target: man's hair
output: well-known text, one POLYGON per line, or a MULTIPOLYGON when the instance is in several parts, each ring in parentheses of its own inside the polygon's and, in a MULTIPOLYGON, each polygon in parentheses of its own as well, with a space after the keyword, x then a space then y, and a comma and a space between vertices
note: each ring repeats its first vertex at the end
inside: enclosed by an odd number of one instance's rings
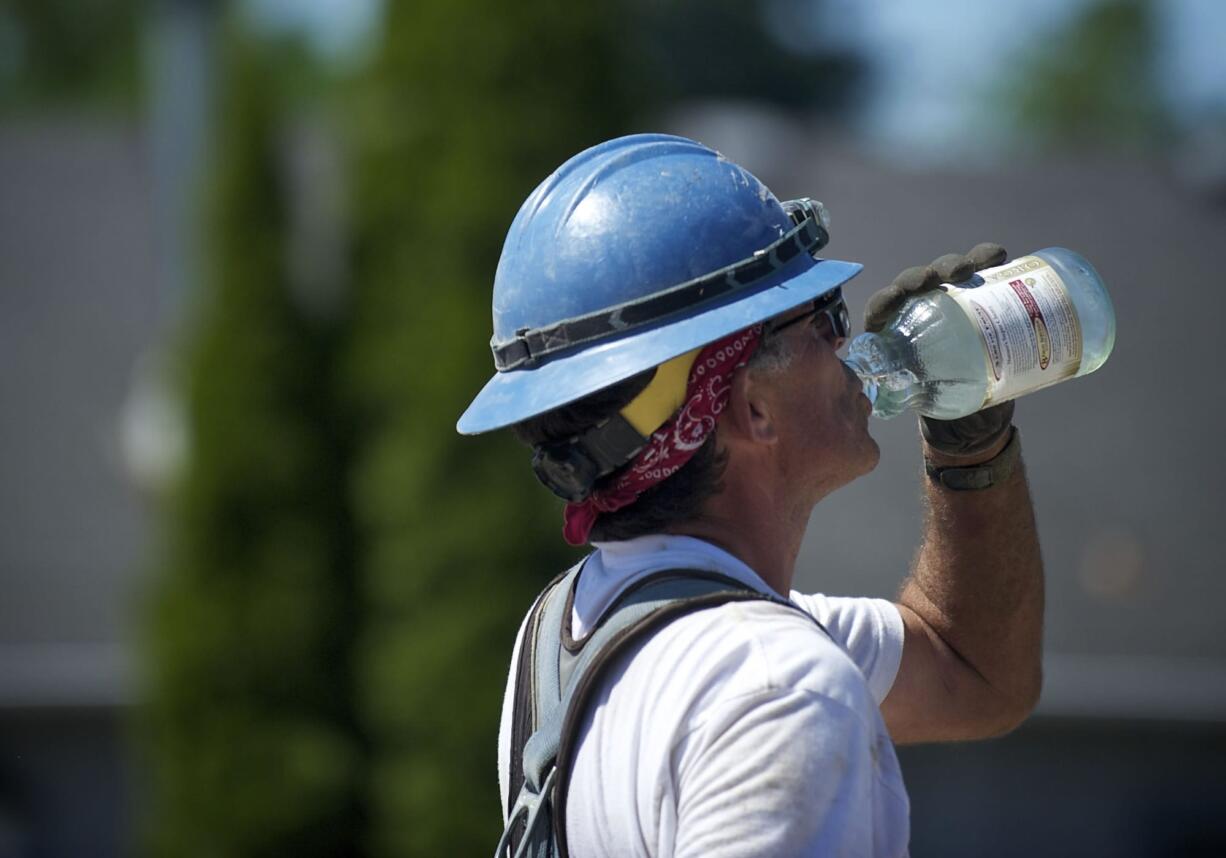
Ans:
MULTIPOLYGON (((728 456, 717 451, 716 433, 712 433, 698 450, 676 473, 642 493, 634 503, 617 511, 600 514, 589 534, 592 541, 622 540, 664 531, 670 525, 698 518, 706 501, 723 490, 722 479, 728 456)), ((573 437, 619 412, 648 386, 657 371, 653 368, 556 409, 514 425, 512 429, 517 438, 532 447, 573 437)), ((782 339, 764 334, 746 369, 773 373, 786 368, 791 362, 791 352, 782 339)), ((597 481, 594 490, 606 489, 621 475, 620 469, 597 481)))

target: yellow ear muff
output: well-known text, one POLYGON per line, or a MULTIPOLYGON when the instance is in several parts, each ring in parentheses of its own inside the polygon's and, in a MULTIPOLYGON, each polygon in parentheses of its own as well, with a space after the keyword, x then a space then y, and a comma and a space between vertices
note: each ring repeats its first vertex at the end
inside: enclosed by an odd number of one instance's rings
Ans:
POLYGON ((620 411, 621 416, 643 436, 648 437, 669 419, 685 402, 690 370, 702 348, 698 348, 665 362, 659 366, 653 379, 641 393, 620 411))

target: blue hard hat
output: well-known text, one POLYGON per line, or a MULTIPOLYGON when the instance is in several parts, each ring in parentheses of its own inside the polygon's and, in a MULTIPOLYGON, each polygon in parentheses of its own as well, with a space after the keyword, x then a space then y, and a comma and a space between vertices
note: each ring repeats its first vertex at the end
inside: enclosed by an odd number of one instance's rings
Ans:
POLYGON ((671 135, 638 134, 607 141, 575 155, 537 187, 518 211, 506 238, 494 282, 492 347, 497 371, 457 422, 460 433, 476 434, 520 422, 576 400, 838 288, 861 270, 861 264, 813 257, 827 237, 824 209, 807 199, 782 204, 756 177, 699 142, 671 135))

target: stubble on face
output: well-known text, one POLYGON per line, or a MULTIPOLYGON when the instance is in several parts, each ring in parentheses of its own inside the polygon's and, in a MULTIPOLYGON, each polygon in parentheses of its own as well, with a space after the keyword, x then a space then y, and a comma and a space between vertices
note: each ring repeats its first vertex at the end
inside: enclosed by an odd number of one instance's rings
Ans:
POLYGON ((865 466, 863 471, 856 476, 862 476, 874 470, 880 459, 880 447, 868 431, 873 406, 863 392, 863 385, 852 370, 843 364, 843 368, 848 378, 850 402, 849 409, 855 412, 855 422, 859 429, 859 435, 862 441, 862 449, 865 466))
POLYGON ((805 345, 804 354, 798 353, 787 371, 786 384, 780 386, 781 395, 790 399, 782 409, 789 425, 782 431, 791 450, 785 454, 789 460, 789 470, 797 480, 810 487, 812 503, 873 470, 880 460, 880 448, 867 430, 871 408, 858 378, 839 358, 831 343, 813 340, 805 345))

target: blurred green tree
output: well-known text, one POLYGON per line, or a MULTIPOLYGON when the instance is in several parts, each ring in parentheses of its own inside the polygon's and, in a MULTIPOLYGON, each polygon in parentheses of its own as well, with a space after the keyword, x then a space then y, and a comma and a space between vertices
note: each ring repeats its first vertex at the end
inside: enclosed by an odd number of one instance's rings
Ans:
POLYGON ((153 851, 189 855, 467 855, 488 852, 499 830, 494 755, 501 695, 515 629, 538 589, 577 556, 560 538, 560 504, 528 477, 527 454, 505 433, 473 439, 456 436, 454 421, 492 369, 488 349, 490 287, 505 231, 521 201, 559 162, 588 145, 630 130, 632 120, 679 98, 761 95, 792 106, 820 102, 796 57, 775 50, 755 15, 721 2, 716 21, 688 30, 684 20, 703 14, 696 2, 675 3, 667 15, 636 1, 583 5, 551 0, 418 0, 390 3, 369 65, 340 92, 351 189, 352 292, 344 319, 316 320, 297 306, 286 261, 289 219, 277 145, 285 109, 317 98, 296 45, 261 43, 258 58, 231 34, 221 94, 209 230, 212 270, 193 318, 186 370, 192 457, 170 520, 167 563, 154 608, 153 699, 148 714, 154 757, 153 851), (717 72, 698 67, 734 44, 739 52, 717 72), (725 68, 741 65, 757 90, 725 68))
POLYGON ((360 575, 369 606, 362 705, 372 739, 373 793, 372 840, 378 855, 479 855, 491 849, 500 828, 494 761, 499 709, 514 632, 531 599, 573 556, 560 537, 561 515, 543 488, 534 504, 526 452, 505 434, 461 439, 453 428, 460 413, 492 370, 488 347, 491 282, 505 231, 522 199, 562 160, 586 146, 628 130, 630 107, 616 50, 618 29, 613 6, 545 0, 420 0, 391 4, 371 69, 355 88, 350 126, 354 148, 355 322, 348 370, 364 455, 353 490, 363 556, 360 575))
POLYGON ((351 444, 347 424, 337 408, 333 375, 342 322, 314 317, 296 302, 287 263, 287 195, 275 77, 233 33, 226 41, 208 219, 208 270, 191 319, 184 359, 190 457, 169 514, 166 554, 151 607, 149 704, 142 715, 152 761, 148 843, 152 854, 180 856, 322 856, 363 854, 366 753, 355 718, 351 658, 358 621, 352 525, 345 489, 351 444))
POLYGON ((1062 30, 1039 40, 1012 64, 997 102, 1019 131, 1021 138, 1048 147, 1093 145, 1100 148, 1142 147, 1159 141, 1168 126, 1165 103, 1157 80, 1155 14, 1151 0, 1099 0, 1078 13, 1062 30))
POLYGON ((850 112, 863 98, 868 69, 862 57, 821 33, 825 0, 641 0, 621 0, 625 36, 622 43, 628 59, 623 72, 631 78, 640 107, 649 108, 690 100, 718 99, 752 101, 823 116, 850 112))
POLYGON ((0 110, 14 110, 39 105, 95 105, 126 110, 135 108, 141 98, 141 26, 149 0, 0 0, 0 110))
POLYGON ((420 0, 390 4, 371 70, 354 86, 349 126, 354 157, 355 322, 347 372, 363 454, 354 485, 363 585, 368 600, 362 702, 372 743, 372 843, 381 855, 478 855, 492 847, 499 830, 494 755, 501 695, 516 627, 537 591, 577 556, 561 540, 560 504, 530 479, 527 453, 503 433, 477 438, 457 437, 453 423, 492 370, 488 348, 490 290, 503 236, 520 202, 554 167, 582 148, 632 129, 631 121, 686 97, 758 97, 792 106, 820 104, 836 95, 808 73, 817 68, 850 69, 840 58, 791 56, 772 43, 759 19, 762 4, 641 3, 577 4, 553 0, 420 0))

